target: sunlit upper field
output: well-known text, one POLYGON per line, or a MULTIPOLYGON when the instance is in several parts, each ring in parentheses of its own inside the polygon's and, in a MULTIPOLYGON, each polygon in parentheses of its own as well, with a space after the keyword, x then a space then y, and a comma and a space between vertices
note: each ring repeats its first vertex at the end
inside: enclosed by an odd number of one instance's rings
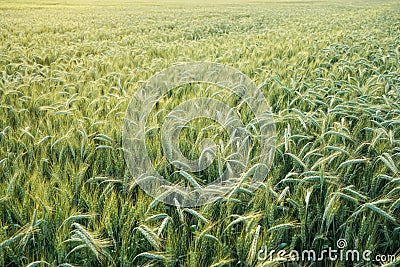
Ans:
MULTIPOLYGON (((267 250, 314 250, 318 253, 328 248, 337 249, 338 240, 346 240, 346 249, 372 252, 371 259, 333 261, 328 258, 296 261, 286 266, 366 266, 399 264, 400 232, 400 64, 400 3, 396 1, 304 1, 298 0, 238 1, 50 1, 0 1, 0 266, 283 266, 282 259, 258 257, 267 250), (167 205, 159 198, 148 196, 135 182, 126 165, 122 143, 123 118, 133 96, 153 75, 177 63, 200 61, 220 63, 239 70, 253 80, 268 102, 275 122, 277 139, 272 167, 262 185, 254 192, 243 186, 207 205, 191 208, 167 205), (377 255, 387 255, 387 260, 377 261, 377 255)), ((161 125, 172 108, 193 97, 213 97, 232 106, 246 125, 254 116, 235 96, 222 92, 216 86, 190 85, 169 92, 151 112, 146 129, 146 147, 155 168, 168 180, 202 184, 215 180, 229 162, 229 157, 216 156, 210 168, 200 173, 180 173, 166 158, 161 143, 161 125)), ((229 151, 227 132, 214 122, 205 119, 190 122, 179 137, 179 148, 189 158, 201 157, 200 139, 212 138, 221 150, 229 151)))

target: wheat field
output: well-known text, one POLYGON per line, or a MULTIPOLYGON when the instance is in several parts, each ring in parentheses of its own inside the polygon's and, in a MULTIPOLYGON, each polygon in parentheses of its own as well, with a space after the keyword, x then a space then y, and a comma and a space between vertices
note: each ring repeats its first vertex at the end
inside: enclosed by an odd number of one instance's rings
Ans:
MULTIPOLYGON (((392 0, 276 1, 197 1, 61 0, 0 0, 0 266, 296 266, 400 266, 400 2, 392 0), (254 191, 238 187, 228 195, 206 205, 191 208, 167 205, 145 193, 134 181, 126 165, 122 144, 122 127, 124 115, 132 96, 153 75, 177 63, 200 61, 221 63, 239 70, 251 78, 264 94, 273 113, 276 129, 276 148, 271 169, 261 187, 254 191), (395 255, 391 262, 310 260, 295 262, 258 259, 258 252, 266 246, 270 250, 314 249, 318 251, 335 246, 338 239, 346 239, 348 249, 369 250, 375 255, 395 255)), ((166 111, 195 96, 213 96, 232 105, 238 104, 237 99, 212 86, 190 85, 170 93, 151 114, 146 139, 150 158, 159 171, 170 180, 192 179, 204 184, 213 180, 226 163, 222 157, 199 175, 176 171, 162 152, 159 122, 164 120, 166 111)), ((201 155, 197 145, 204 138, 214 138, 219 145, 227 141, 226 133, 213 121, 203 119, 189 123, 178 138, 181 149, 191 159, 201 155)), ((251 120, 250 111, 245 107, 237 109, 245 122, 251 120)))

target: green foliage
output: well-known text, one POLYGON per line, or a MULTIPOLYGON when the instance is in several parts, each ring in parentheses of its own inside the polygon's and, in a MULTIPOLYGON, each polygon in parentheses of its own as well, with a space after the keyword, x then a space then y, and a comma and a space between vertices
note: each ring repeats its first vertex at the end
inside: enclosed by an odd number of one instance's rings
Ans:
MULTIPOLYGON (((0 2, 0 266, 282 266, 282 262, 257 262, 257 252, 265 246, 271 249, 322 249, 335 246, 338 238, 346 238, 349 248, 368 249, 377 254, 395 254, 399 263, 400 175, 400 5, 395 1, 310 2, 292 1, 236 1, 229 5, 220 1, 201 2, 99 1, 82 3, 78 1, 19 1, 0 2), (207 61, 222 63, 237 68, 259 84, 275 115, 277 134, 277 148, 272 168, 263 185, 256 192, 240 187, 214 203, 197 208, 171 207, 151 198, 134 184, 125 164, 121 145, 122 121, 131 96, 150 77, 174 62, 207 61)), ((212 96, 236 108, 244 122, 250 122, 252 117, 247 107, 235 97, 219 88, 190 85, 167 95, 153 111, 146 137, 150 156, 154 164, 166 178, 200 186, 218 177, 229 159, 230 149, 226 133, 215 123, 200 120, 190 123, 180 136, 180 148, 188 158, 207 157, 198 149, 201 139, 210 138, 220 147, 210 168, 197 174, 178 170, 165 159, 160 143, 160 127, 169 110, 193 96, 212 96)), ((319 262, 320 266, 345 266, 347 263, 319 262)), ((251 169, 245 171, 246 178, 253 173, 251 169)), ((361 262, 360 267, 373 263, 361 262)), ((299 263, 304 267, 312 263, 299 263)))

